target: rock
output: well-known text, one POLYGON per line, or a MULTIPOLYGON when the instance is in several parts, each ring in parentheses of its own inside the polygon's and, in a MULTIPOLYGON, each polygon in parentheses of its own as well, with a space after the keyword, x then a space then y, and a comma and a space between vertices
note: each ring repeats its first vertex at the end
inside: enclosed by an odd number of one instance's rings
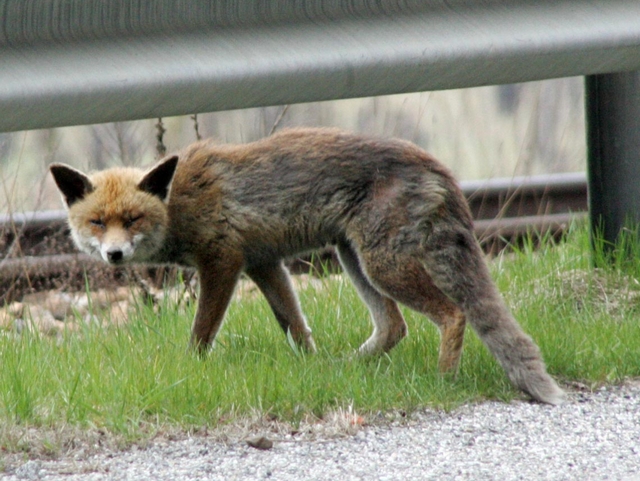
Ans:
POLYGON ((248 445, 254 448, 262 450, 270 450, 273 446, 273 441, 263 436, 251 438, 246 441, 248 445))

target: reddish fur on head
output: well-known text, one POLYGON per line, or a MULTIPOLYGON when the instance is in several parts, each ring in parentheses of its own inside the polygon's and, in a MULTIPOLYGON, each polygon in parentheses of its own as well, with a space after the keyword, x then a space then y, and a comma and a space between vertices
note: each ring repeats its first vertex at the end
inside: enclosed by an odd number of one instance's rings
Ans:
POLYGON ((73 238, 79 249, 93 256, 114 264, 129 261, 148 261, 163 244, 168 219, 167 206, 171 183, 177 164, 177 157, 172 157, 159 163, 147 172, 133 168, 114 168, 99 172, 88 176, 77 170, 63 164, 52 164, 51 171, 62 195, 69 212, 69 222, 73 238))

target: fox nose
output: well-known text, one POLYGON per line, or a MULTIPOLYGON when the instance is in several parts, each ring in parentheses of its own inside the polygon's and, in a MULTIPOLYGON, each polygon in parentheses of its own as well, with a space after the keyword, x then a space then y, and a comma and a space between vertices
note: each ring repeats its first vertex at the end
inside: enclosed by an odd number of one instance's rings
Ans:
POLYGON ((107 251, 107 255, 108 261, 112 263, 117 263, 123 260, 123 254, 122 250, 118 249, 115 249, 107 251))

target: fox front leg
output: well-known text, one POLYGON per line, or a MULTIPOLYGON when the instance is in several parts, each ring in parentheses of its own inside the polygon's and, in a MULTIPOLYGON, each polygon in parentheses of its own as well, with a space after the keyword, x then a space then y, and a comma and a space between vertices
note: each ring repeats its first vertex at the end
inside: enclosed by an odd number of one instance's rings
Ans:
POLYGON ((281 260, 277 262, 266 264, 248 269, 247 273, 259 288, 267 300, 278 322, 285 333, 290 333, 294 341, 298 345, 307 351, 313 353, 317 350, 311 332, 301 308, 291 282, 290 275, 281 260))
POLYGON ((205 353, 213 342, 222 324, 223 319, 242 270, 242 263, 238 261, 212 264, 210 263, 205 267, 198 269, 200 284, 198 303, 195 319, 193 324, 190 345, 200 353, 205 353))

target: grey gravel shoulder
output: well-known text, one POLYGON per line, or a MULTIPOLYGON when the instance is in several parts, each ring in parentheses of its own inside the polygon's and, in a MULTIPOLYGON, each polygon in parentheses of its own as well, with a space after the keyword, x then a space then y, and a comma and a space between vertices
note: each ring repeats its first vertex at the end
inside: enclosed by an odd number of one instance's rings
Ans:
POLYGON ((267 450, 255 449, 243 440, 220 442, 205 436, 190 437, 175 441, 156 441, 144 449, 136 448, 125 451, 105 451, 79 459, 65 458, 53 461, 31 460, 0 475, 0 479, 8 481, 23 480, 199 480, 377 480, 640 480, 640 382, 619 387, 606 387, 592 393, 572 393, 565 404, 556 407, 517 401, 508 404, 493 402, 465 406, 448 413, 428 410, 413 414, 402 423, 390 423, 361 427, 354 435, 330 438, 299 439, 294 435, 275 437, 273 447, 267 450))

